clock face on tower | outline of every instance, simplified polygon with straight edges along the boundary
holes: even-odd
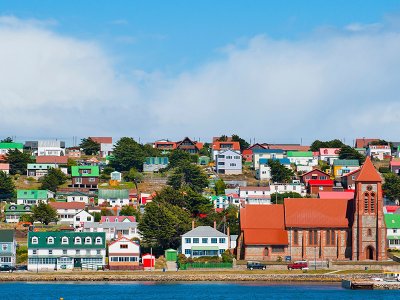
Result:
[[[373,187],[370,185],[368,185],[367,188],[368,191],[372,191]]]
[[[362,184],[362,192],[377,192],[377,184]]]

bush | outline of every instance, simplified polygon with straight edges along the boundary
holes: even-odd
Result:
[[[227,263],[232,263],[233,261],[234,256],[232,254],[229,250],[226,250],[223,254],[222,252],[221,258],[222,256],[222,262]]]
[[[390,173],[390,169],[387,167],[379,167],[379,172],[382,173]]]

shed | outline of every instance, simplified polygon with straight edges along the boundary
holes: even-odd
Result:
[[[177,260],[178,253],[177,250],[172,249],[169,249],[165,250],[165,257],[167,261],[169,261],[176,262]]]
[[[116,171],[110,173],[111,179],[111,180],[115,180],[119,182],[123,181],[122,180],[122,174],[120,172]]]
[[[144,254],[142,257],[142,263],[144,268],[154,268],[155,264],[155,256],[150,254]]]

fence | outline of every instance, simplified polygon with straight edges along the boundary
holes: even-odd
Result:
[[[216,268],[221,268],[226,269],[231,268],[233,267],[233,263],[221,263],[203,262],[195,262],[193,263],[179,264],[179,269],[184,270],[193,269],[197,269]]]
[[[95,264],[82,263],[81,267],[82,271],[83,269],[90,270],[103,270],[104,268],[104,266]]]

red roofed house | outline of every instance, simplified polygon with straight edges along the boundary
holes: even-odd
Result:
[[[307,186],[308,193],[312,195],[316,195],[321,191],[331,192],[333,191],[334,181],[332,180],[309,180]]]
[[[112,154],[113,148],[113,144],[112,137],[89,137],[90,139],[99,144],[100,144],[100,155],[101,157],[105,157]]]
[[[253,152],[252,149],[246,149],[242,151],[242,157],[244,161],[245,164],[247,165],[251,165],[252,163]]]
[[[354,190],[355,188],[355,184],[358,176],[361,170],[362,169],[357,169],[342,176],[341,179],[341,183],[344,189],[349,189]]]
[[[318,159],[328,162],[328,164],[332,165],[334,160],[339,158],[340,148],[320,148],[320,158]]]
[[[48,155],[50,156],[37,156],[36,159],[36,163],[39,164],[50,164],[67,165],[68,163],[68,156],[52,156]]]
[[[164,141],[156,141],[154,144],[154,148],[164,151],[171,151],[176,149],[176,142],[172,142],[167,140],[162,140]]]
[[[307,185],[309,180],[326,180],[330,179],[330,175],[318,169],[314,169],[314,170],[304,173],[300,178],[301,182],[305,184],[303,185]]]
[[[237,259],[252,259],[276,261],[278,257],[290,256],[291,260],[307,260],[311,261],[342,260],[374,260],[381,261],[387,259],[387,252],[386,227],[384,222],[383,213],[382,180],[369,158],[367,158],[356,181],[356,191],[353,199],[309,199],[305,198],[297,199],[285,199],[283,205],[247,205],[240,210],[241,233],[238,239]]]
[[[390,168],[391,172],[396,173],[394,174],[400,175],[400,159],[392,159],[390,162]]]
[[[136,220],[135,216],[101,216],[101,218],[100,223],[107,222],[136,222]]]
[[[85,203],[83,202],[49,202],[49,205],[56,210],[59,218],[59,222],[65,224],[73,224],[74,222],[74,216],[80,212],[81,211],[85,209]]]
[[[176,143],[176,149],[178,149],[187,152],[191,154],[198,154],[200,149],[202,149],[203,145],[202,143],[195,141],[193,141],[187,137],[186,136],[183,140]]]
[[[368,148],[369,144],[373,142],[379,141],[379,139],[373,138],[357,138],[355,142],[355,148]]]
[[[125,237],[121,237],[116,240],[110,243],[108,247],[109,257],[109,270],[134,270],[138,268],[139,264],[140,250],[140,246],[135,242]]]
[[[9,163],[0,163],[0,173],[1,171],[7,174],[9,174],[10,168],[10,167]]]
[[[216,156],[222,152],[226,150],[232,150],[236,151],[240,153],[240,144],[239,142],[231,141],[214,141],[212,145],[212,152],[214,160],[216,160]]]
[[[342,199],[349,200],[354,199],[354,191],[342,191],[338,192],[338,191],[329,192],[325,191],[322,191],[318,193],[318,198],[321,199]]]

